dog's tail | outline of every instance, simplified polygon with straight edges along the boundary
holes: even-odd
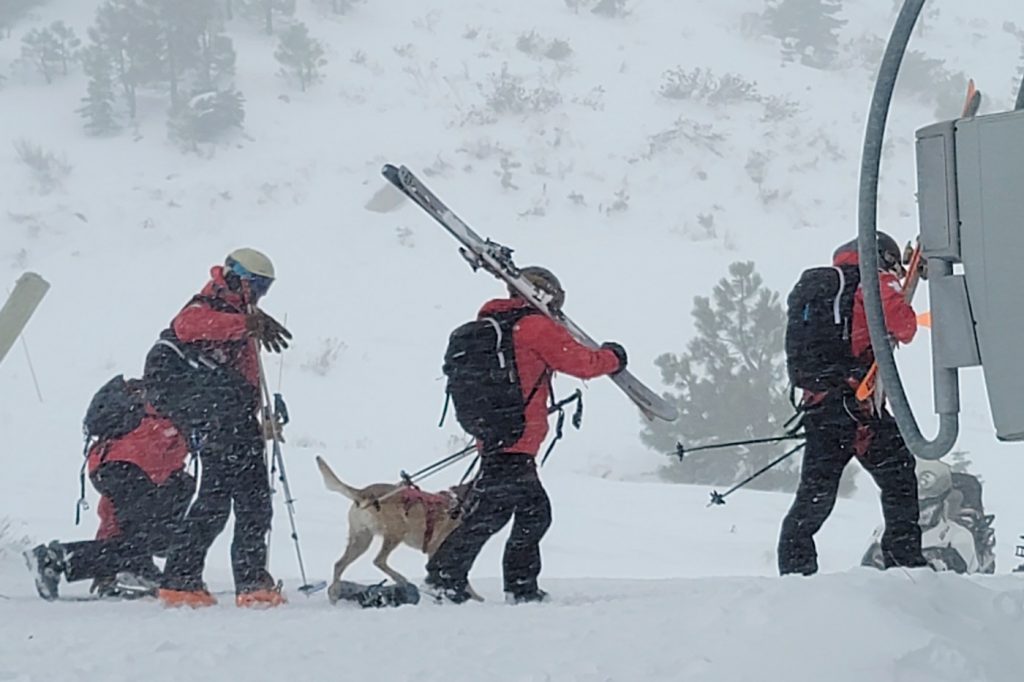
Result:
[[[315,459],[324,481],[326,488],[332,491],[340,493],[355,502],[361,503],[363,500],[359,490],[341,481],[324,460],[318,455]]]

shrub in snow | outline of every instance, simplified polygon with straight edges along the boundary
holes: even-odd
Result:
[[[47,194],[60,187],[63,181],[72,172],[72,167],[63,155],[59,156],[24,138],[20,138],[14,142],[14,147],[18,160],[28,168],[40,193]]]
[[[556,61],[563,61],[572,56],[573,51],[568,41],[560,39],[547,40],[532,30],[530,32],[521,34],[517,39],[516,44],[518,50],[533,57],[546,58]]]
[[[489,75],[490,87],[484,93],[487,110],[499,116],[547,112],[559,105],[562,100],[561,94],[556,90],[540,86],[533,88],[527,87],[523,78],[509,72],[507,63],[503,65],[499,73]]]
[[[598,15],[613,18],[622,17],[626,16],[630,13],[626,6],[628,0],[598,0],[591,12]]]
[[[172,112],[168,124],[171,137],[187,148],[195,149],[197,144],[203,142],[214,142],[220,139],[231,130],[242,127],[245,118],[244,105],[244,97],[236,89],[222,91],[214,90],[197,94],[177,110]]]
[[[712,106],[717,106],[745,102],[760,102],[762,99],[757,90],[756,83],[747,81],[737,74],[728,73],[718,79],[709,69],[696,68],[688,72],[682,67],[678,67],[665,73],[665,80],[660,89],[660,94],[667,98],[696,100]]]

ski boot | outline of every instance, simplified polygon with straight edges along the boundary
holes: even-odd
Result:
[[[424,582],[424,592],[433,598],[435,603],[440,604],[446,603],[457,604],[461,604],[473,599],[473,595],[469,590],[466,584],[457,585],[444,580],[440,576],[428,575]]]
[[[161,588],[157,590],[157,596],[164,606],[170,608],[176,608],[185,606],[193,608],[199,608],[212,606],[216,604],[217,600],[208,590],[205,585],[201,585],[198,589],[173,589]]]
[[[283,581],[275,582],[269,573],[264,572],[263,578],[252,588],[238,592],[236,596],[236,606],[243,608],[271,608],[286,604],[287,600],[282,592]]]
[[[47,545],[39,545],[34,548],[23,553],[29,570],[33,575],[37,592],[44,600],[53,601],[59,597],[58,587],[65,568],[65,558],[63,548],[59,542],[54,541]]]
[[[535,589],[526,591],[508,592],[505,593],[505,599],[507,604],[516,605],[530,603],[539,603],[548,601],[548,593],[536,587]]]

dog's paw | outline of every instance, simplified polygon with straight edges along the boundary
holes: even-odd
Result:
[[[332,583],[329,587],[327,591],[327,595],[329,600],[331,604],[336,604],[340,598],[341,584],[337,581]]]

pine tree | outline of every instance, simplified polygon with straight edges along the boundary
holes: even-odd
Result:
[[[763,17],[771,34],[782,41],[783,57],[788,61],[798,57],[803,64],[817,68],[827,68],[836,60],[839,45],[838,31],[847,21],[836,17],[842,10],[841,0],[767,0]]]
[[[695,297],[693,313],[697,334],[682,355],[666,354],[656,359],[664,381],[677,391],[673,398],[681,413],[677,422],[648,424],[641,436],[644,443],[661,452],[674,453],[677,441],[690,446],[779,435],[793,411],[788,396],[784,356],[785,315],[777,293],[766,289],[752,262],[734,262],[729,268],[729,276],[718,281],[710,298]],[[732,485],[763,466],[793,445],[784,443],[690,453],[681,462],[674,457],[662,472],[674,481],[720,486]],[[751,483],[752,488],[795,491],[801,457],[795,455]]]
[[[61,71],[63,75],[68,75],[69,71],[69,65],[78,58],[82,43],[75,33],[73,29],[68,26],[61,21],[54,21],[49,28],[54,37],[54,43],[56,47],[56,55],[61,65]]]
[[[128,109],[129,117],[134,120],[137,114],[137,92],[139,87],[161,80],[161,62],[158,51],[159,37],[149,12],[136,0],[108,0],[97,9],[96,23],[89,31],[90,38],[95,46],[108,54],[114,82],[119,86]]]
[[[12,28],[16,22],[23,18],[31,8],[44,4],[45,0],[0,0],[0,39],[6,37],[10,37]]]
[[[258,18],[263,24],[266,35],[273,35],[275,28],[275,16],[279,15],[289,17],[293,16],[296,8],[296,0],[235,0],[239,11],[251,17]]]
[[[325,65],[324,50],[320,42],[309,35],[308,28],[303,23],[297,23],[289,27],[281,36],[279,44],[274,56],[282,65],[281,73],[286,77],[294,77],[299,83],[301,90],[305,91],[309,86],[318,82],[323,78],[319,68]]]
[[[33,65],[43,76],[47,84],[52,83],[56,70],[54,36],[46,29],[33,29],[26,34],[22,41],[21,56],[24,61]]]
[[[81,43],[72,29],[60,21],[55,21],[48,28],[30,30],[22,39],[21,55],[23,60],[34,65],[49,85],[58,73],[65,75],[69,74],[69,65],[75,58]]]
[[[86,97],[82,99],[83,106],[76,111],[85,119],[85,128],[90,135],[107,135],[117,132],[120,128],[115,112],[116,95],[109,54],[101,48],[95,45],[83,50],[82,57],[85,71],[90,78]]]

